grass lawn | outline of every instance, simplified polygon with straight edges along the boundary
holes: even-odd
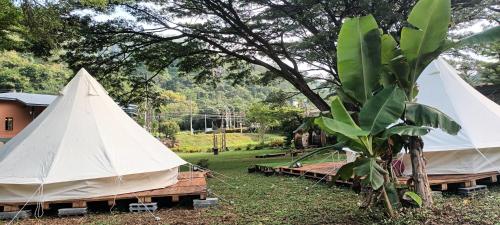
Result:
[[[176,136],[179,145],[171,149],[177,152],[206,152],[212,149],[213,145],[213,134],[207,134],[201,133],[192,135],[187,132],[179,132]],[[226,133],[226,139],[227,147],[232,150],[239,148],[246,150],[247,146],[251,145],[255,146],[255,145],[259,144],[258,134],[252,133]],[[283,136],[272,134],[267,134],[264,138],[265,143],[268,143],[274,140],[283,140]],[[219,146],[220,144],[220,133],[219,135]]]
[[[472,198],[461,197],[453,194],[446,194],[441,198],[436,199],[436,208],[424,210],[416,209],[403,209],[398,218],[391,220],[387,219],[379,210],[360,209],[357,205],[359,198],[357,194],[345,187],[329,187],[322,183],[315,185],[315,181],[296,177],[278,176],[271,176],[267,177],[261,174],[247,173],[248,166],[258,163],[278,163],[289,162],[292,158],[271,158],[257,159],[255,155],[278,152],[280,150],[261,150],[259,151],[240,151],[224,152],[217,156],[207,153],[187,153],[179,154],[185,159],[194,163],[201,159],[209,159],[209,168],[223,174],[228,177],[218,175],[214,178],[208,178],[209,188],[213,193],[211,196],[217,197],[221,200],[219,208],[194,210],[183,207],[176,207],[168,209],[161,209],[154,214],[162,219],[156,222],[151,215],[146,213],[136,214],[115,212],[111,213],[107,212],[89,215],[85,217],[54,218],[46,217],[39,219],[24,220],[23,223],[40,224],[131,224],[305,224],[454,224],[497,224],[500,220],[500,185],[489,187],[490,191],[486,194]],[[331,155],[323,155],[311,160],[333,160]]]

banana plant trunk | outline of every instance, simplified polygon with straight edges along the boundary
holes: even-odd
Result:
[[[429,183],[425,166],[426,167],[423,155],[423,140],[419,137],[412,137],[410,140],[410,149],[409,149],[412,166],[412,176],[416,193],[422,198],[423,207],[432,207],[433,203],[432,195]]]

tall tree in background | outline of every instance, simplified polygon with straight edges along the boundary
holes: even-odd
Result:
[[[498,73],[498,66],[500,62],[499,47],[499,43],[491,43],[487,44],[467,46],[467,48],[450,52],[451,57],[447,57],[448,61],[453,64],[461,76],[472,85],[493,84],[499,82],[494,80]],[[456,7],[452,16],[452,21],[464,21],[463,23],[454,25],[455,30],[449,35],[454,39],[459,39],[472,34],[470,27],[476,27],[476,29],[480,27],[484,29],[500,25],[500,4],[498,1],[491,0],[487,1],[465,1],[461,4],[466,7]],[[476,14],[477,16],[471,17],[470,14]]]
[[[371,13],[378,20],[383,31],[392,34],[399,34],[403,26],[400,22],[407,16],[409,9],[415,4],[414,0],[330,1],[271,1],[261,0],[239,1],[205,0],[182,0],[176,1],[95,1],[84,4],[71,4],[73,10],[93,8],[98,12],[109,15],[115,13],[132,16],[119,19],[105,19],[99,22],[94,21],[87,17],[81,21],[81,37],[69,43],[67,58],[73,68],[86,67],[99,77],[106,79],[104,74],[110,74],[117,71],[128,73],[140,63],[144,63],[155,74],[170,66],[177,66],[182,72],[196,72],[199,80],[216,79],[213,71],[221,65],[229,65],[228,78],[241,82],[248,78],[253,67],[244,64],[259,65],[267,70],[259,76],[263,81],[281,78],[287,81],[303,94],[319,109],[323,111],[329,110],[329,106],[317,92],[316,88],[329,88],[340,86],[337,70],[336,42],[341,23],[347,17]],[[309,82],[319,80],[328,84],[320,87],[310,87]],[[454,6],[471,7],[466,1],[454,1]],[[472,13],[468,19],[478,16]]]

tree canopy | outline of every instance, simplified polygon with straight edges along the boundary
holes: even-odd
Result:
[[[265,82],[279,77],[287,81],[303,94],[320,110],[328,110],[329,106],[317,93],[318,89],[340,86],[336,54],[336,42],[342,21],[349,17],[371,13],[379,21],[380,27],[385,33],[399,34],[404,24],[402,22],[416,1],[410,0],[387,1],[383,0],[361,1],[273,1],[253,0],[249,1],[195,0],[175,1],[85,1],[85,4],[72,4],[70,8],[74,10],[93,8],[94,12],[80,20],[80,36],[68,43],[67,59],[73,68],[85,67],[101,78],[115,72],[130,73],[140,64],[144,64],[154,75],[171,66],[176,66],[180,72],[195,72],[198,80],[220,79],[216,71],[222,65],[227,65],[228,72],[226,77],[238,82],[247,82],[251,76],[252,65],[257,65],[267,69],[258,75],[259,80]],[[454,21],[456,24],[481,16],[476,13],[463,10],[463,14]],[[475,6],[476,4],[490,1],[476,1],[474,5],[458,0],[451,6],[462,9]],[[97,14],[115,18],[98,21],[90,19]],[[308,84],[315,79],[327,83],[319,87],[313,87]]]

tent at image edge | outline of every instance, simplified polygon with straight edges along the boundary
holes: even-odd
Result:
[[[488,172],[500,171],[500,105],[487,98],[467,83],[458,75],[457,71],[442,58],[438,58],[430,64],[422,73],[417,82],[419,86],[419,91],[416,102],[434,107],[448,115],[462,127],[457,135],[450,135],[438,129],[434,129],[423,137],[424,147],[424,155],[428,174],[474,174]],[[409,158],[409,154],[405,154],[403,158],[404,170],[404,175],[410,175],[412,166]]]
[[[99,83],[85,70],[81,69],[75,76],[62,90],[59,95],[49,107],[16,136],[0,149],[0,203],[38,202],[87,198],[113,195],[167,187],[177,183],[178,168],[186,162],[165,146],[139,125],[118,106]]]

